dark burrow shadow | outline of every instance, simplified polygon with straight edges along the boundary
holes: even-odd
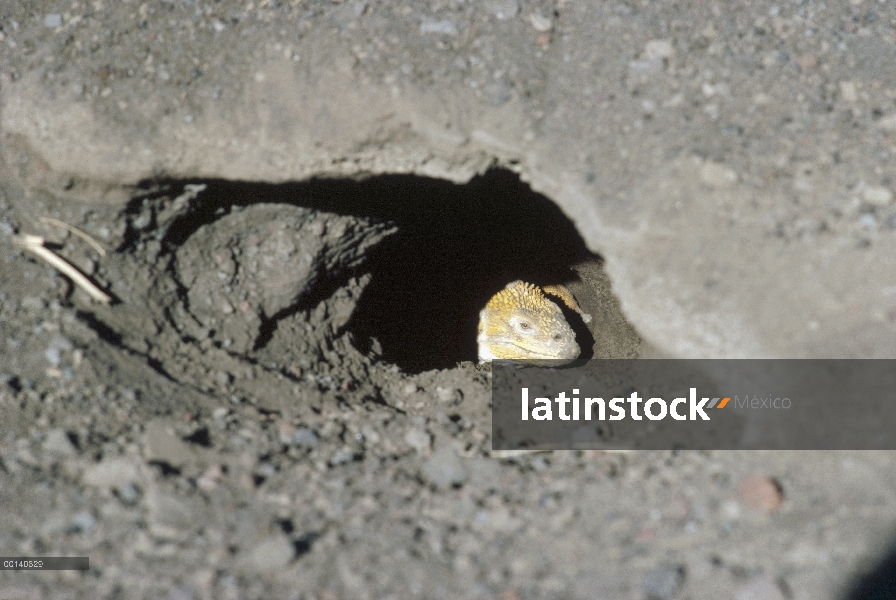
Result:
[[[511,171],[494,170],[463,185],[417,176],[379,176],[364,180],[316,180],[278,185],[237,182],[211,181],[193,205],[190,215],[174,222],[160,237],[168,248],[175,249],[203,224],[211,222],[238,206],[262,202],[286,203],[347,215],[375,218],[395,223],[399,231],[372,249],[359,271],[373,274],[346,329],[353,334],[357,348],[364,353],[379,345],[382,359],[410,372],[454,366],[459,361],[476,359],[476,331],[479,311],[492,295],[516,278],[540,285],[568,282],[576,278],[569,266],[596,257],[590,253],[570,220],[548,198],[534,192]],[[579,343],[589,356],[594,340],[576,313],[566,313],[577,334]]]
[[[896,541],[887,550],[885,555],[870,571],[863,574],[852,582],[847,591],[843,596],[844,600],[893,600],[896,596]]]

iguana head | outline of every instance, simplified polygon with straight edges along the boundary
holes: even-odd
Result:
[[[580,349],[575,339],[575,335],[557,304],[546,298],[538,287],[516,280],[492,297],[480,313],[477,342],[479,361],[488,361],[499,359],[517,360],[548,359],[574,360],[580,355]]]

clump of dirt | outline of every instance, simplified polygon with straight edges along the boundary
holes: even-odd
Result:
[[[189,315],[194,318],[177,322],[181,331],[197,339],[212,339],[214,345],[240,355],[261,348],[278,320],[289,314],[314,307],[327,296],[321,289],[332,292],[336,281],[348,286],[352,292],[310,313],[306,322],[325,339],[340,331],[351,316],[357,297],[368,279],[344,281],[345,272],[361,265],[369,248],[396,231],[394,227],[351,216],[342,216],[301,207],[275,204],[258,204],[238,209],[212,223],[200,227],[176,253],[175,268]]]

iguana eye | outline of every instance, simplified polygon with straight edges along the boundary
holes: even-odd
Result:
[[[522,329],[527,330],[530,328],[530,324],[526,322],[520,322],[519,324],[521,328]]]

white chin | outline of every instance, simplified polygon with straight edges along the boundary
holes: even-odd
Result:
[[[478,344],[478,357],[480,361],[488,361],[497,360],[499,357],[495,356],[485,344]]]

